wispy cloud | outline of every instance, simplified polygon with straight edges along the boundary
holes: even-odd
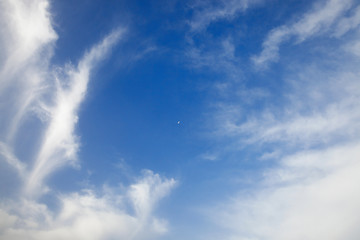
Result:
[[[358,227],[360,220],[356,213],[360,208],[358,202],[360,197],[359,184],[359,140],[358,135],[360,131],[359,84],[358,58],[355,52],[350,53],[348,49],[356,49],[358,36],[353,26],[346,31],[352,37],[340,39],[345,48],[340,47],[332,52],[323,52],[314,60],[309,57],[306,63],[294,58],[289,60],[288,65],[297,65],[288,67],[281,82],[282,86],[276,93],[281,100],[268,98],[266,104],[255,111],[247,112],[240,103],[232,113],[227,108],[223,108],[226,117],[218,120],[219,131],[216,133],[230,139],[235,143],[231,146],[238,149],[255,147],[264,150],[252,158],[253,161],[265,161],[270,164],[257,170],[261,177],[248,184],[252,186],[229,197],[229,199],[211,207],[207,214],[224,230],[223,239],[355,239],[359,237]],[[308,28],[298,22],[290,27],[297,29],[292,37],[296,37],[298,41],[303,41],[325,30],[327,34],[323,37],[332,38],[338,29],[334,19],[342,18],[341,13],[349,9],[350,3],[343,5],[343,2],[328,1],[326,7],[317,11],[325,11],[315,17],[315,11],[307,15],[311,19],[324,19],[315,23],[309,20],[301,20],[310,24]],[[288,35],[289,26],[284,24],[285,28],[277,28],[269,36],[281,40],[271,45],[277,48]],[[356,17],[356,9],[349,14],[351,20]],[[309,47],[307,51],[312,51],[315,44]],[[327,19],[328,13],[335,14]],[[342,33],[338,37],[344,37],[346,33]]]
[[[122,34],[122,30],[116,30],[85,54],[76,67],[68,65],[63,68],[58,68],[54,71],[54,67],[49,66],[53,50],[54,42],[57,38],[55,31],[53,30],[47,1],[36,0],[38,1],[2,1],[1,3],[6,10],[1,14],[5,24],[3,31],[2,40],[3,47],[1,74],[0,94],[1,101],[5,104],[1,104],[1,144],[2,154],[6,160],[24,175],[25,171],[23,164],[16,157],[17,145],[22,136],[18,132],[26,118],[32,118],[36,113],[42,122],[42,127],[38,131],[39,135],[43,134],[39,149],[33,166],[29,165],[27,171],[25,191],[29,194],[36,196],[43,188],[42,182],[46,176],[62,166],[75,160],[79,144],[74,131],[77,120],[77,112],[81,103],[85,96],[91,71],[106,55],[109,49],[118,41]],[[34,161],[29,158],[22,161]]]
[[[264,117],[245,124],[240,127],[242,131],[236,133],[232,132],[232,139],[237,143],[239,148],[244,148],[252,146],[271,150],[251,160],[256,161],[267,161],[271,167],[258,169],[258,173],[262,175],[260,179],[249,183],[252,187],[246,190],[239,189],[239,194],[233,194],[226,202],[222,201],[216,207],[212,205],[206,214],[219,226],[224,229],[223,239],[340,239],[344,238],[355,239],[359,237],[358,227],[360,219],[354,212],[360,211],[359,201],[360,199],[359,180],[360,163],[359,165],[360,146],[358,141],[360,110],[358,106],[358,94],[354,92],[346,101],[352,101],[350,105],[343,107],[342,103],[326,106],[322,105],[324,109],[306,116],[297,112],[282,119],[274,112],[270,118]],[[315,110],[309,109],[310,113]],[[358,82],[357,78],[352,80]]]
[[[109,50],[118,40],[122,32],[118,30],[109,35],[99,44],[94,47],[85,55],[76,68],[68,66],[63,74],[56,76],[56,83],[54,95],[54,104],[46,107],[44,110],[46,115],[49,119],[48,125],[45,131],[44,137],[34,165],[28,180],[26,190],[27,194],[35,194],[43,187],[42,182],[44,178],[55,170],[72,161],[76,160],[76,155],[79,145],[74,130],[78,118],[77,112],[81,103],[85,97],[91,70],[104,58]]]
[[[295,154],[282,159],[281,166],[266,173],[266,177],[263,186],[245,194],[236,196],[226,203],[219,205],[217,210],[212,211],[212,216],[216,222],[227,230],[224,239],[329,239],[355,239],[359,237],[358,226],[360,219],[356,213],[360,208],[358,203],[360,199],[359,178],[360,165],[358,159],[359,153],[359,143],[344,145]]]
[[[163,197],[167,195],[176,184],[175,180],[171,179],[162,178],[157,174],[155,174],[150,171],[145,171],[143,176],[125,190],[115,189],[114,188],[98,194],[90,189],[85,189],[80,192],[58,196],[60,210],[55,211],[50,209],[45,205],[32,200],[22,199],[4,204],[2,204],[0,211],[1,220],[0,223],[0,239],[65,239],[69,238],[76,239],[129,239],[133,240],[140,239],[153,239],[158,236],[167,232],[167,221],[153,216],[156,205]]]
[[[0,70],[0,94],[2,103],[1,108],[2,113],[0,119],[2,123],[0,129],[3,142],[13,140],[20,123],[30,106],[38,96],[41,90],[41,86],[45,85],[44,80],[46,77],[45,69],[52,54],[52,45],[57,38],[57,36],[51,25],[47,1],[37,0],[39,1],[1,1],[2,12],[1,17],[3,24],[0,40],[2,48],[0,56],[1,67]]]
[[[241,136],[243,143],[263,143],[280,142],[294,146],[300,143],[304,146],[311,146],[315,144],[328,144],[343,138],[356,138],[356,133],[360,128],[358,122],[360,118],[360,112],[358,108],[357,103],[360,97],[358,93],[357,78],[358,70],[354,69],[325,72],[314,66],[308,67],[302,65],[302,73],[298,73],[298,77],[292,76],[296,78],[289,80],[287,90],[283,93],[286,104],[281,106],[271,106],[253,114],[249,113],[241,119],[245,121],[240,121],[238,117],[230,117],[233,116],[240,116],[237,112],[243,111],[241,105],[222,122],[219,133],[229,136]]]
[[[346,18],[345,13],[350,10],[354,4],[352,0],[341,1],[339,0],[329,0],[324,3],[317,3],[313,9],[306,13],[298,20],[292,23],[286,24],[276,28],[271,31],[270,32],[262,45],[263,48],[260,54],[251,58],[257,67],[266,67],[269,62],[277,61],[279,56],[279,49],[282,43],[294,38],[296,43],[302,42],[314,36],[333,30],[332,26],[337,23],[339,27],[335,32],[339,36],[358,25],[356,14],[350,18]],[[342,20],[338,23],[339,18]]]
[[[101,192],[90,188],[71,193],[59,193],[55,190],[47,192],[47,178],[63,167],[69,165],[76,165],[80,142],[76,132],[76,126],[80,107],[87,94],[87,87],[93,71],[106,57],[123,36],[124,29],[116,29],[88,50],[76,65],[67,64],[63,67],[51,65],[51,59],[57,35],[54,31],[48,1],[42,0],[24,1],[0,1],[1,11],[0,17],[3,24],[0,37],[1,52],[0,57],[0,160],[17,171],[20,184],[19,189],[12,189],[15,193],[2,192],[2,200],[0,204],[0,239],[115,239],[151,239],[167,232],[167,221],[153,216],[157,203],[169,193],[176,183],[174,179],[164,178],[148,170],[130,186],[124,188],[108,187]],[[55,199],[57,208],[51,207],[40,200],[46,193]],[[27,147],[23,147],[25,141]]]
[[[210,40],[205,44],[213,46],[211,49],[205,48],[201,46],[195,46],[194,44],[190,44],[186,52],[185,53],[191,65],[189,67],[202,70],[210,70],[217,73],[225,74],[226,78],[233,79],[237,79],[241,77],[241,70],[238,65],[238,60],[235,55],[235,46],[232,38],[228,37],[229,38],[220,39],[220,41],[216,41],[212,42]]]
[[[351,10],[351,15],[348,17],[346,17],[346,16],[339,20],[337,24],[336,23],[336,28],[334,32],[334,34],[336,37],[340,37],[349,31],[356,28],[360,23],[360,6],[359,6],[354,9]]]
[[[12,150],[5,144],[1,142],[0,143],[0,155],[8,164],[14,168],[19,175],[20,177],[24,177],[26,169],[26,165],[22,162],[14,155]]]
[[[196,32],[201,31],[205,29],[213,22],[219,21],[224,19],[229,20],[233,19],[238,14],[245,11],[250,7],[257,5],[264,1],[260,0],[251,0],[253,1],[245,0],[235,0],[225,1],[217,1],[216,4],[211,5],[206,0],[205,2],[199,1],[195,4],[194,9],[194,15],[192,19],[189,23],[192,32]]]

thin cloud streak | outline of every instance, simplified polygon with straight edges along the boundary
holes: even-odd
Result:
[[[25,176],[26,166],[23,162],[22,162],[14,155],[12,150],[6,145],[4,143],[0,142],[0,156],[2,156],[8,164],[14,168],[17,172],[19,175],[19,176],[23,178]]]
[[[81,103],[85,97],[91,71],[106,55],[113,45],[118,41],[121,36],[122,31],[118,30],[106,37],[102,42],[91,49],[83,58],[79,63],[76,69],[68,68],[64,75],[67,79],[57,78],[56,82],[55,105],[49,107],[46,115],[50,118],[35,164],[30,174],[28,183],[26,187],[27,194],[32,194],[39,193],[39,190],[42,189],[42,182],[44,178],[55,170],[63,166],[68,163],[72,163],[76,160],[76,156],[79,146],[74,130],[78,119],[77,112]]]
[[[224,19],[229,20],[235,17],[240,13],[245,11],[249,8],[259,4],[263,2],[262,0],[232,0],[228,1],[219,1],[217,6],[209,6],[207,1],[204,8],[200,7],[203,5],[201,1],[197,2],[196,6],[194,8],[194,15],[192,19],[189,23],[191,32],[199,32],[205,29],[212,23]]]
[[[354,16],[354,20],[345,20],[342,16],[343,14],[351,9],[354,4],[352,0],[328,0],[323,6],[319,4],[315,5],[314,9],[305,14],[297,21],[293,23],[284,25],[276,28],[271,31],[270,32],[262,45],[263,48],[260,54],[251,58],[256,67],[261,68],[265,68],[271,62],[276,62],[279,58],[279,51],[281,44],[287,41],[291,38],[295,37],[298,44],[314,36],[327,32],[333,28],[329,28],[336,23],[338,19],[342,19],[343,23],[338,26],[343,25],[348,21],[354,22],[347,28],[342,28],[342,33],[337,30],[337,35],[341,35],[352,28],[357,24],[356,15]]]
[[[243,111],[240,106],[230,114],[227,118],[223,119],[218,132],[221,135],[233,137],[240,137],[243,144],[263,144],[275,142],[280,142],[292,146],[305,143],[304,147],[316,144],[328,144],[335,142],[339,139],[351,139],[356,138],[356,132],[360,130],[360,111],[357,103],[360,99],[358,83],[358,70],[349,63],[350,69],[345,68],[337,71],[324,72],[316,65],[307,68],[305,63],[301,66],[302,72],[295,75],[291,74],[294,78],[287,81],[288,86],[287,90],[283,93],[286,104],[283,106],[274,106],[265,108],[261,111],[251,114],[244,115],[239,113]],[[347,54],[342,51],[338,54],[344,54],[344,58],[348,58]],[[244,121],[239,121],[239,117],[233,116],[242,116]],[[342,66],[340,62],[335,65]],[[346,62],[343,58],[342,63]],[[226,115],[226,109],[223,110]]]

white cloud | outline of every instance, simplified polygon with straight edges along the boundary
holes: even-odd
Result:
[[[2,50],[0,54],[0,160],[15,169],[20,174],[12,177],[21,183],[14,185],[13,193],[2,192],[0,207],[0,239],[152,239],[168,231],[167,220],[156,218],[154,212],[159,201],[167,195],[176,184],[175,180],[163,178],[150,171],[145,171],[143,176],[127,188],[121,189],[110,187],[99,193],[92,189],[86,189],[78,192],[62,194],[53,189],[46,193],[56,201],[55,206],[41,202],[48,187],[45,179],[64,166],[76,163],[80,142],[75,130],[78,119],[78,110],[87,93],[87,88],[93,69],[98,66],[122,36],[123,30],[118,28],[85,53],[76,66],[69,64],[64,67],[53,67],[50,62],[57,37],[52,25],[48,1],[43,0],[21,1],[4,0],[0,2],[1,10],[0,17],[3,24],[0,37],[0,46]]]
[[[162,183],[162,180],[159,175],[155,175],[150,171],[145,171],[145,177],[135,185],[131,185],[129,192],[129,198],[132,200],[133,206],[137,215],[146,218],[149,216],[154,205],[157,201],[165,196],[174,185],[175,181],[172,179],[169,181]]]
[[[36,158],[36,161],[30,174],[27,185],[26,190],[28,194],[38,194],[42,186],[42,182],[44,178],[55,170],[70,162],[76,160],[76,155],[79,145],[76,135],[74,133],[74,129],[78,119],[77,114],[78,109],[86,94],[87,87],[91,70],[94,67],[104,58],[109,50],[118,40],[122,32],[118,30],[106,37],[102,42],[91,49],[83,58],[79,63],[76,69],[69,67],[66,70],[64,75],[56,79],[56,87],[53,106],[48,106],[46,110],[49,122],[44,135],[40,149]]]
[[[51,17],[49,11],[49,3],[43,0],[25,1],[18,1],[1,1],[1,6],[6,10],[1,12],[1,18],[4,25],[2,29],[1,42],[3,51],[0,55],[1,60],[0,77],[1,123],[0,131],[1,152],[2,158],[20,172],[27,184],[25,190],[30,195],[39,195],[43,189],[42,182],[45,177],[57,169],[69,163],[74,163],[79,144],[74,131],[77,120],[77,111],[86,94],[87,86],[92,69],[104,58],[111,47],[119,40],[123,31],[119,29],[114,31],[101,42],[84,55],[76,67],[68,66],[55,69],[49,65],[57,35],[52,27]],[[23,137],[29,135],[29,130],[22,127],[26,124],[27,128],[35,128],[37,133],[32,135],[33,139],[29,147],[32,152],[36,152],[35,147],[39,147],[35,161],[30,155],[28,158],[19,160],[16,156],[20,151],[22,155],[28,155],[21,152],[19,148]],[[41,120],[41,124],[35,123],[34,114]],[[28,165],[27,170],[24,165]]]
[[[158,202],[169,193],[176,183],[174,179],[165,179],[150,171],[146,171],[143,177],[129,187],[125,193],[121,194],[115,188],[99,196],[89,189],[80,192],[58,196],[60,206],[60,210],[51,210],[46,205],[30,200],[23,199],[18,202],[11,202],[7,204],[3,204],[0,210],[1,221],[0,224],[0,239],[74,239],[78,240],[85,239],[153,239],[158,236],[167,232],[167,224],[165,220],[154,217],[153,212]],[[132,207],[128,206],[129,202]]]
[[[196,32],[206,29],[212,22],[215,22],[223,19],[230,20],[236,16],[240,12],[245,12],[248,8],[258,4],[262,2],[262,0],[231,0],[229,1],[218,1],[216,5],[212,5],[207,1],[204,2],[198,1],[194,9],[194,15],[192,19],[189,23],[191,28],[191,31]]]
[[[205,154],[201,154],[200,157],[200,158],[205,160],[208,161],[217,161],[218,159],[218,157],[216,153],[203,153]]]
[[[296,144],[300,142],[307,142],[305,146],[314,144],[315,143],[329,143],[334,139],[344,135],[349,136],[352,132],[360,129],[358,122],[360,118],[360,114],[358,110],[354,111],[354,106],[348,106],[340,104],[337,104],[333,106],[329,106],[322,112],[312,114],[308,116],[292,116],[288,119],[282,121],[273,115],[266,115],[260,119],[249,121],[239,126],[233,123],[229,122],[225,127],[229,134],[245,134],[250,133],[250,137],[245,140],[249,143],[264,142],[272,142],[276,141],[285,142],[289,144]],[[348,129],[349,124],[353,127],[352,130]]]
[[[277,93],[283,96],[284,105],[279,106],[268,103],[267,106],[260,111],[252,112],[246,112],[241,105],[233,106],[231,111],[225,108],[221,110],[217,115],[224,116],[219,121],[217,125],[219,126],[218,133],[224,136],[238,138],[242,144],[263,144],[276,142],[294,147],[301,143],[304,148],[319,144],[330,144],[343,139],[355,139],[360,128],[360,110],[357,103],[360,99],[358,81],[358,70],[353,67],[350,61],[342,59],[342,63],[349,62],[343,66],[339,63],[335,63],[334,69],[338,67],[338,70],[321,69],[320,65],[309,64],[310,66],[303,65],[299,66],[300,71],[293,74],[289,74],[289,79],[285,81],[284,91]],[[272,98],[266,98],[266,102]],[[346,54],[342,53],[346,59]]]
[[[0,132],[2,137],[2,141],[7,141],[14,140],[19,125],[30,106],[38,96],[41,91],[41,87],[45,85],[44,80],[47,73],[43,70],[47,68],[48,61],[52,53],[52,45],[57,38],[57,36],[51,25],[50,17],[48,13],[48,1],[38,0],[36,1],[1,1],[0,4],[2,10],[0,16],[2,23],[2,28],[0,36],[1,51],[0,56],[0,100],[3,104],[0,107],[1,114],[0,119],[1,123]]]
[[[291,38],[295,37],[297,43],[302,42],[312,37],[330,30],[330,27],[337,23],[337,19],[341,18],[344,23],[339,23],[339,26],[349,25],[346,29],[342,27],[342,33],[338,32],[341,30],[337,30],[339,36],[343,34],[354,26],[357,19],[356,15],[352,18],[348,20],[342,18],[344,13],[346,13],[353,5],[353,0],[329,0],[322,4],[318,4],[310,11],[306,13],[297,21],[293,23],[284,25],[274,29],[269,33],[262,45],[263,48],[260,54],[251,58],[257,67],[266,67],[269,62],[278,60],[279,49],[281,44]]]
[[[344,17],[338,21],[334,34],[336,37],[340,37],[351,30],[357,28],[360,23],[360,6],[357,6],[353,11],[352,15],[349,17]]]
[[[358,57],[360,57],[360,42],[357,37],[357,39],[351,42],[346,44],[344,47],[345,50],[349,53]]]
[[[246,189],[239,188],[237,193],[215,205],[208,206],[206,213],[218,227],[214,232],[223,234],[216,238],[241,240],[321,239],[338,240],[343,239],[358,239],[360,235],[359,227],[360,195],[359,187],[360,177],[360,145],[358,136],[360,132],[360,92],[358,63],[359,59],[358,10],[351,1],[330,1],[323,6],[318,5],[299,20],[291,24],[286,24],[271,31],[263,44],[263,52],[252,60],[260,66],[264,66],[270,61],[276,60],[281,44],[293,38],[299,43],[323,33],[338,44],[329,43],[331,52],[324,51],[313,59],[309,56],[306,63],[289,56],[289,62],[283,64],[282,80],[275,79],[276,84],[282,84],[254,109],[248,109],[244,103],[236,103],[237,99],[222,104],[214,115],[219,117],[215,120],[217,137],[221,136],[230,151],[242,151],[235,157],[242,158],[244,152],[256,153],[257,156],[247,158],[255,161],[254,166],[265,166],[254,170],[256,176]],[[314,45],[310,45],[303,53],[311,55]],[[264,89],[268,91],[266,83]]]
[[[219,207],[212,216],[215,221],[230,232],[227,239],[232,239],[230,235],[236,239],[327,239],[331,240],[340,239],[358,239],[360,234],[358,227],[360,220],[359,214],[360,206],[359,176],[360,166],[358,159],[360,146],[358,142],[353,144],[340,146],[333,148],[327,148],[293,155],[282,159],[282,165],[274,170],[268,172],[263,186],[252,192],[237,196]]]
[[[26,168],[25,164],[18,159],[17,158],[13,153],[13,152],[8,146],[1,142],[0,143],[0,156],[2,156],[9,165],[16,169],[18,174],[22,177],[24,177],[25,172]]]
[[[241,79],[242,75],[242,70],[239,66],[239,59],[235,55],[235,47],[233,39],[230,36],[219,41],[210,42],[212,41],[210,40],[206,43],[212,47],[210,48],[204,48],[201,46],[195,46],[191,44],[185,53],[190,62],[189,67],[202,70],[204,69],[208,71],[219,73],[223,76],[225,76],[231,80]]]
[[[262,149],[270,149],[257,160],[267,160],[271,167],[257,170],[262,174],[262,180],[251,183],[252,187],[232,196],[230,200],[224,201],[216,206],[210,206],[207,215],[211,217],[215,223],[223,229],[223,239],[328,239],[332,240],[343,239],[358,239],[360,235],[358,228],[360,221],[357,213],[360,209],[359,175],[360,171],[360,144],[357,139],[360,129],[359,87],[358,70],[354,69],[335,72],[328,69],[329,73],[318,74],[307,70],[301,65],[302,72],[297,73],[302,77],[294,80],[297,86],[287,90],[284,106],[271,106],[251,116],[249,121],[240,122],[245,113],[239,114],[237,110],[222,120],[219,132],[229,137],[242,148],[256,146]]]

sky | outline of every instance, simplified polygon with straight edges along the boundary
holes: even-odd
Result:
[[[151,239],[238,240],[319,240],[358,240],[360,236],[360,67],[360,2],[356,0],[281,1],[277,0],[162,0],[156,1],[102,0],[0,0],[0,177],[0,239],[147,240]]]

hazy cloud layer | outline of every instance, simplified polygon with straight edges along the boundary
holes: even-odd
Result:
[[[276,95],[282,101],[266,98],[267,103],[258,111],[247,112],[243,104],[234,104],[230,110],[228,106],[220,105],[217,121],[219,128],[215,135],[232,139],[231,148],[235,151],[242,151],[248,147],[254,147],[267,150],[251,160],[270,164],[261,170],[261,181],[253,182],[249,191],[239,189],[239,193],[229,197],[228,201],[212,206],[207,215],[211,217],[213,221],[224,229],[223,239],[324,239],[357,239],[360,235],[358,228],[360,221],[358,214],[360,210],[359,200],[360,196],[359,186],[360,158],[359,146],[360,118],[359,95],[358,44],[358,9],[354,1],[339,1],[329,0],[316,3],[313,9],[302,16],[300,20],[278,27],[270,32],[264,42],[261,54],[253,58],[254,63],[262,67],[282,57],[278,50],[284,41],[294,44],[290,46],[295,49],[303,42],[321,34],[323,38],[333,39],[335,43],[332,52],[319,51],[315,60],[308,57],[307,62],[287,57],[286,70],[282,84],[282,88]],[[309,52],[319,47],[317,42],[313,41],[306,46]]]
[[[216,223],[228,230],[225,239],[327,239],[333,240],[338,239],[357,239],[360,233],[357,227],[360,221],[358,214],[360,207],[358,203],[360,199],[359,182],[359,174],[360,169],[359,158],[359,142],[345,145],[301,152],[280,159],[280,166],[265,173],[264,181],[258,190],[240,194],[224,204],[219,205],[217,210],[211,215]]]

